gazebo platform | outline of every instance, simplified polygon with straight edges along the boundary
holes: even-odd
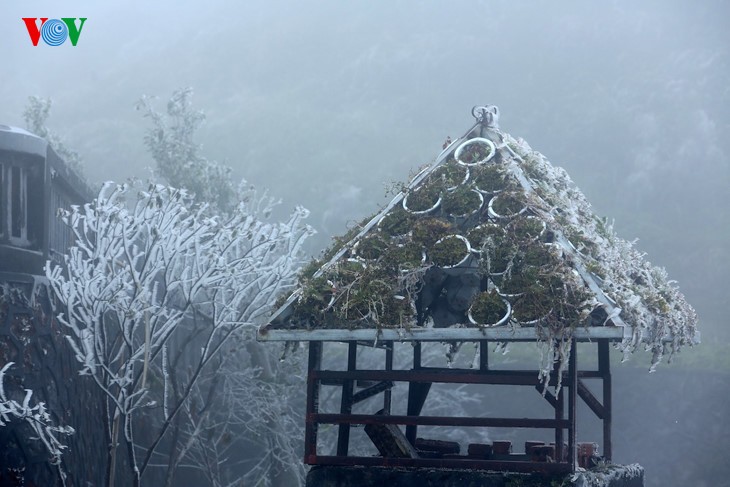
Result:
[[[258,336],[263,340],[301,340],[309,342],[309,356],[305,436],[305,463],[311,465],[462,469],[466,470],[535,473],[546,475],[564,475],[575,471],[579,465],[577,440],[576,402],[580,397],[603,424],[602,457],[606,462],[611,460],[611,400],[610,343],[624,340],[624,328],[615,326],[578,328],[572,331],[572,345],[567,369],[559,372],[557,365],[547,382],[551,389],[546,390],[537,370],[495,370],[489,366],[489,346],[501,342],[525,342],[538,340],[540,334],[536,328],[507,327],[393,330],[267,330]],[[553,408],[555,414],[547,418],[424,416],[421,412],[433,383],[527,386],[536,389]],[[521,428],[553,431],[554,441],[549,458],[538,458],[527,451],[503,454],[495,452],[436,455],[425,455],[418,451],[417,434],[419,426],[478,428]],[[480,350],[478,368],[427,367],[421,363],[422,342],[455,341],[476,343]],[[355,456],[350,453],[350,428],[365,426],[365,430],[379,451],[380,456]],[[343,342],[348,344],[347,360],[334,370],[322,369],[322,359],[326,346]],[[320,454],[317,443],[319,427],[330,424],[338,427],[337,447],[334,454]],[[363,348],[379,347],[385,351],[382,369],[358,369],[358,352]],[[341,405],[338,413],[321,412],[319,399],[322,386],[340,388]],[[577,364],[578,342],[596,344],[597,364],[596,370],[580,370]],[[398,382],[407,384],[408,392],[404,415],[391,414],[391,387]],[[382,395],[382,409],[377,412],[353,414],[353,407],[363,400]],[[589,379],[600,379],[602,388],[599,401],[585,382]],[[399,356],[406,367],[393,368],[395,353],[412,354],[412,358]],[[554,394],[559,374],[562,387]]]

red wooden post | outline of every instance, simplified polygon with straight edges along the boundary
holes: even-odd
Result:
[[[304,462],[307,464],[315,464],[317,456],[317,441],[318,425],[313,419],[318,412],[318,408],[320,385],[319,379],[315,378],[316,371],[320,369],[321,365],[322,350],[323,342],[315,341],[309,341],[309,348],[306,409],[305,424],[305,446]]]

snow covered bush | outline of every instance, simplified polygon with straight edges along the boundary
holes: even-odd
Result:
[[[270,223],[259,217],[270,212],[267,201],[254,196],[238,204],[228,216],[213,216],[206,205],[195,204],[189,192],[161,185],[121,184],[105,183],[94,202],[61,213],[61,218],[73,229],[75,241],[62,266],[47,266],[46,274],[61,305],[59,321],[69,329],[68,339],[82,368],[82,373],[90,375],[107,396],[108,404],[105,420],[110,445],[108,475],[110,486],[115,476],[118,437],[120,432],[138,486],[147,469],[179,417],[210,368],[220,367],[220,353],[231,338],[251,331],[268,312],[277,295],[293,284],[301,246],[312,231],[303,221],[308,211],[298,207],[284,223]],[[153,411],[157,419],[151,423],[145,418],[146,428],[136,428],[145,411]]]
[[[204,112],[192,109],[193,89],[187,88],[176,90],[168,100],[164,114],[156,111],[153,105],[154,97],[143,96],[137,103],[137,109],[142,111],[145,117],[152,121],[153,127],[145,134],[145,143],[156,164],[155,173],[174,187],[185,188],[192,192],[196,200],[211,205],[218,211],[229,212],[235,207],[237,192],[230,167],[207,158],[200,153],[201,146],[194,141],[195,133],[205,119]]]

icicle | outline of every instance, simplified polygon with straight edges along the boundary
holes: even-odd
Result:
[[[456,342],[452,342],[447,345],[448,349],[446,356],[447,358],[447,367],[450,368],[452,367],[456,355],[461,345],[461,344]]]
[[[162,362],[163,384],[163,412],[164,418],[168,418],[168,387],[169,377],[167,365],[167,346],[166,344],[162,346]]]
[[[281,355],[278,361],[284,363],[290,354],[295,352],[298,346],[298,342],[294,341],[286,341]]]

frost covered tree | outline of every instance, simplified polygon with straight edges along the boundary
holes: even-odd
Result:
[[[197,382],[193,394],[196,398],[186,403],[184,414],[174,423],[167,453],[155,457],[159,465],[167,470],[165,485],[173,485],[173,477],[178,468],[195,469],[202,473],[211,486],[236,485],[242,480],[245,484],[293,486],[302,482],[304,471],[297,445],[303,437],[297,401],[303,402],[304,397],[296,379],[304,364],[300,357],[280,361],[280,351],[257,342],[252,329],[248,328],[235,336],[215,368],[210,368],[205,378]],[[267,218],[276,202],[264,195],[260,196],[244,181],[236,185],[231,178],[231,168],[202,156],[201,147],[195,140],[196,131],[204,121],[204,113],[192,108],[192,89],[175,91],[167,103],[164,113],[157,112],[152,97],[142,97],[137,106],[152,123],[145,137],[145,142],[156,163],[155,174],[171,184],[186,188],[193,192],[197,202],[209,204],[208,213],[214,215],[227,215],[238,201],[245,203],[254,214]],[[183,373],[180,364],[185,362],[186,357],[173,358],[169,355],[172,367],[178,373]],[[258,308],[263,318],[271,309],[273,300]],[[293,267],[291,274],[278,276],[289,284],[294,284]],[[308,227],[306,236],[313,233]]]
[[[260,355],[266,348],[248,346],[240,340],[244,353],[232,353],[227,362],[212,379],[219,381],[218,397],[214,402],[198,393],[185,410],[184,427],[180,435],[180,449],[186,449],[185,460],[189,468],[194,465],[205,477],[207,485],[215,487],[249,485],[300,485],[305,473],[301,458],[301,441],[304,436],[301,414],[304,398],[301,385],[303,381],[302,360],[273,360],[272,354]],[[245,337],[245,341],[253,344],[253,337]],[[224,407],[209,407],[213,403]],[[250,356],[251,352],[258,353],[257,357]],[[265,368],[255,366],[269,363]]]
[[[5,389],[4,382],[5,373],[15,364],[8,361],[0,370],[0,428],[11,422],[20,421],[28,425],[35,435],[35,439],[41,442],[49,456],[49,461],[56,466],[62,485],[66,485],[66,475],[61,466],[61,457],[63,450],[67,448],[59,437],[61,435],[69,435],[74,433],[74,429],[69,426],[59,426],[54,424],[44,402],[39,402],[32,404],[32,390],[26,388],[22,401],[12,399]]]
[[[219,367],[227,341],[254,328],[279,293],[291,285],[302,243],[312,231],[302,222],[308,213],[300,207],[283,223],[269,223],[259,217],[259,199],[239,203],[227,216],[211,216],[206,205],[195,204],[188,191],[152,184],[143,189],[140,184],[122,185],[106,183],[93,203],[61,213],[62,218],[75,233],[75,245],[70,249],[63,266],[49,266],[45,272],[60,303],[59,319],[69,330],[68,339],[85,374],[90,374],[107,397],[106,427],[109,440],[108,484],[113,486],[118,460],[117,445],[124,445],[135,482],[138,486],[185,411],[193,407],[190,401],[204,377],[210,380],[209,369]]]
[[[152,127],[145,136],[145,143],[156,164],[155,175],[164,179],[174,187],[186,188],[194,194],[197,201],[209,204],[217,211],[229,212],[237,202],[237,188],[232,179],[232,171],[230,167],[208,159],[201,154],[201,145],[194,141],[195,134],[206,118],[203,112],[192,108],[192,88],[176,90],[167,103],[165,115],[154,109],[154,97],[143,96],[137,103],[137,109],[142,111],[144,117],[152,120]]]

